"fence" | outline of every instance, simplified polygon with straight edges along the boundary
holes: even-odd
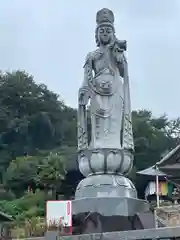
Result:
[[[113,232],[101,233],[93,234],[75,235],[63,236],[59,236],[54,232],[47,232],[45,238],[45,240],[57,240],[55,239],[62,240],[104,240],[144,240],[157,239],[161,240],[168,239],[175,239],[180,240],[180,227],[168,227],[168,228],[148,229],[141,230],[137,230],[118,232]]]

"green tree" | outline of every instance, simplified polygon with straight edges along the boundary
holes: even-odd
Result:
[[[36,183],[35,180],[38,170],[38,166],[41,162],[41,158],[36,156],[29,156],[25,157],[19,157],[14,160],[12,160],[6,172],[5,183],[6,188],[11,189],[17,196],[21,196],[28,188],[28,187],[35,188]]]
[[[151,112],[146,110],[141,110],[137,111],[133,111],[132,114],[133,129],[135,144],[135,159],[134,163],[137,170],[146,168],[154,164],[159,161],[165,151],[168,151],[175,147],[179,139],[180,135],[175,137],[173,131],[177,130],[180,125],[176,126],[172,123],[174,122],[168,120],[167,116],[153,117]]]
[[[71,146],[76,144],[76,110],[66,106],[63,102],[59,100],[59,96],[46,88],[48,87],[43,84],[36,84],[32,76],[25,72],[19,71],[14,72],[0,73],[0,153],[1,173],[9,165],[10,161],[18,156],[22,156],[27,154],[32,155],[36,154],[37,149],[51,149],[61,145],[62,143]]]
[[[39,167],[38,173],[36,178],[37,186],[43,187],[46,190],[44,191],[48,191],[51,190],[54,197],[57,198],[57,194],[56,196],[57,191],[62,185],[62,183],[65,179],[66,170],[65,165],[65,159],[61,156],[57,154],[51,154],[46,158],[45,158],[41,165],[39,165],[38,169]]]
[[[20,220],[24,220],[25,218],[29,218],[28,219],[35,216],[44,216],[44,215],[46,200],[50,200],[52,198],[51,197],[47,195],[42,191],[38,191],[34,193],[32,193],[26,192],[23,197],[10,201],[0,201],[0,211],[2,211],[8,214],[13,216],[15,218]]]

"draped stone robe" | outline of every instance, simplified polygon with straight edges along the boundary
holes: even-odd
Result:
[[[79,149],[88,148],[92,149],[101,148],[117,148],[119,149],[124,148],[133,149],[134,145],[133,142],[131,118],[130,100],[129,87],[129,83],[127,65],[124,55],[123,56],[123,63],[117,64],[112,54],[112,50],[109,48],[102,49],[100,48],[95,51],[88,54],[86,60],[84,67],[84,81],[80,91],[84,90],[86,99],[90,98],[91,129],[91,141],[89,147],[87,141],[87,124],[86,107],[83,105],[79,105],[78,114],[78,143]]]

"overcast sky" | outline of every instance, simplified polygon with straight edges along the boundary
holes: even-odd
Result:
[[[119,39],[126,39],[128,42],[128,53],[129,71],[131,87],[131,100],[133,109],[145,108],[151,110],[154,115],[160,115],[166,112],[170,118],[180,116],[180,4],[180,0],[97,0],[99,1],[73,0],[1,0],[0,5],[0,69],[5,70],[15,70],[20,69],[25,70],[34,76],[36,83],[44,83],[52,90],[59,94],[64,101],[69,105],[73,107],[77,107],[77,92],[83,78],[83,64],[86,53],[96,48],[94,36],[96,11],[104,7],[107,7],[114,11],[115,17],[116,34]]]

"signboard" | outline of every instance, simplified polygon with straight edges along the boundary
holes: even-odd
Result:
[[[47,201],[46,204],[46,224],[48,229],[52,229],[52,227],[55,231],[55,226],[59,229],[61,228],[66,229],[66,233],[72,233],[72,202],[68,200],[69,201],[64,201],[59,200],[55,201]]]

